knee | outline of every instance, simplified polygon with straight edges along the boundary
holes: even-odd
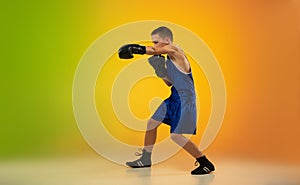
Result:
[[[157,128],[160,124],[161,123],[153,119],[149,119],[147,123],[147,131],[156,130]]]
[[[180,134],[176,134],[172,133],[170,136],[170,137],[173,141],[177,143],[178,142],[182,139],[182,135]]]
[[[182,147],[183,147],[190,141],[181,134],[174,134],[174,133],[170,135],[171,138],[174,142]]]

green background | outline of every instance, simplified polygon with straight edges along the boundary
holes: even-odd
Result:
[[[83,12],[88,12],[87,1],[1,1],[0,7],[1,31],[0,37],[1,47],[1,66],[0,70],[1,80],[1,112],[0,121],[1,125],[0,136],[0,156],[5,157],[28,156],[40,156],[65,152],[70,153],[76,152],[69,149],[82,145],[82,140],[73,115],[72,104],[72,84],[77,64],[85,50],[95,38],[97,38],[101,29],[94,30],[96,26],[86,21],[82,17]]]

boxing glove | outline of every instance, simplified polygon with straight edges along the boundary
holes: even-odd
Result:
[[[154,55],[149,58],[148,59],[149,64],[154,68],[155,72],[158,77],[162,78],[167,76],[165,64],[165,58],[163,56],[159,55]]]
[[[146,47],[141,45],[135,44],[129,44],[122,46],[118,51],[119,58],[124,59],[130,59],[134,57],[133,54],[146,54]]]

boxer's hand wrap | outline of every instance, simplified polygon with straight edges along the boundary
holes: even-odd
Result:
[[[161,78],[166,77],[167,73],[166,74],[165,62],[165,58],[163,56],[159,55],[153,55],[152,57],[148,58],[148,61],[150,64],[155,70],[156,75]]]
[[[118,50],[119,58],[124,59],[130,59],[134,57],[133,54],[146,54],[146,48],[147,47],[143,46],[136,44],[128,44],[123,46]]]

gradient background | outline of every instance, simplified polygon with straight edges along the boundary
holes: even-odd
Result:
[[[300,37],[300,0],[258,0],[240,1],[236,0],[190,1],[183,3],[174,3],[177,1],[123,1],[119,0],[101,1],[90,1],[0,1],[1,27],[0,32],[1,54],[0,81],[1,79],[0,154],[1,160],[24,158],[42,158],[46,157],[83,155],[93,152],[82,138],[73,115],[72,102],[72,83],[76,68],[83,53],[92,42],[106,32],[127,22],[146,20],[162,20],[184,26],[195,33],[207,43],[216,56],[223,71],[227,88],[227,108],[222,129],[214,142],[206,152],[217,157],[229,156],[276,162],[300,164]]]

